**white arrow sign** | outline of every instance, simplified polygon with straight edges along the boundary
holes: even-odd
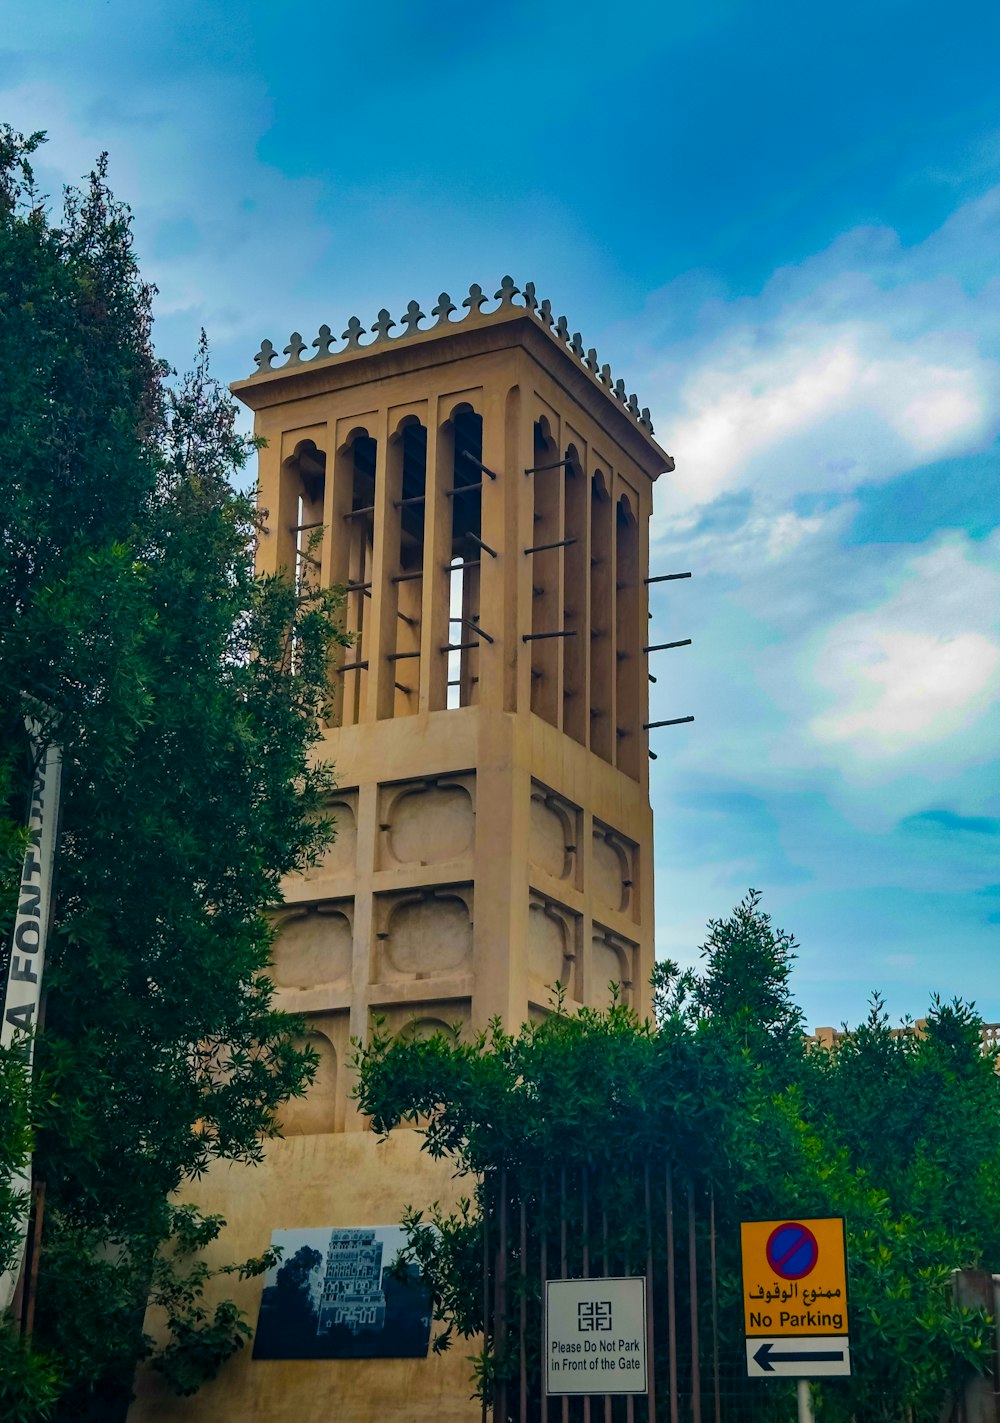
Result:
[[[753,1338],[746,1340],[747,1369],[749,1377],[763,1378],[792,1377],[849,1376],[851,1372],[849,1340],[846,1336],[813,1337]]]

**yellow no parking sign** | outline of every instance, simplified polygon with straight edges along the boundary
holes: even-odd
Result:
[[[747,1222],[741,1224],[744,1309],[748,1374],[753,1377],[811,1377],[850,1374],[845,1232],[843,1218],[810,1218]]]

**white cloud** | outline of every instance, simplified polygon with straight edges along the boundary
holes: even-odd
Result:
[[[804,492],[849,492],[862,484],[888,479],[914,464],[955,452],[981,441],[999,410],[1000,369],[973,350],[959,352],[930,334],[907,346],[884,327],[859,321],[831,326],[807,326],[786,310],[756,329],[744,327],[704,353],[702,365],[682,385],[668,440],[678,468],[670,482],[668,510],[676,512],[711,501],[732,490],[750,486],[768,503]]]
[[[984,257],[1000,237],[1000,185],[962,207],[921,243],[905,249],[894,232],[878,228],[856,229],[803,263],[777,270],[759,293],[727,301],[705,273],[689,273],[650,299],[646,314],[629,336],[636,349],[634,383],[647,394],[662,442],[675,458],[677,472],[661,481],[657,528],[668,534],[706,505],[741,492],[753,494],[753,516],[772,517],[798,496],[824,496],[828,504],[849,498],[863,486],[888,482],[917,465],[984,447],[1000,429],[1000,281]]]
[[[1000,668],[1000,646],[979,634],[962,633],[950,638],[895,631],[877,626],[864,629],[839,629],[828,645],[822,680],[833,689],[841,704],[836,711],[813,719],[811,730],[820,741],[851,741],[865,754],[884,755],[910,749],[913,744],[933,742],[959,731],[991,701],[996,693]]]
[[[819,743],[843,748],[861,761],[886,760],[957,738],[1000,699],[999,574],[978,556],[968,540],[953,535],[909,562],[891,595],[880,605],[842,619],[828,629],[811,658],[812,680],[824,708],[810,720],[809,730]],[[961,761],[968,746],[956,743],[947,759]]]

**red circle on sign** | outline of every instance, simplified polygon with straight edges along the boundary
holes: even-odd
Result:
[[[809,1228],[798,1222],[785,1222],[774,1229],[766,1242],[766,1255],[768,1264],[775,1274],[786,1280],[798,1280],[809,1274],[815,1267],[818,1259],[818,1243],[814,1234]]]

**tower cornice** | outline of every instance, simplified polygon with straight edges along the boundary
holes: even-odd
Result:
[[[595,349],[584,350],[579,333],[570,334],[564,317],[553,320],[548,301],[536,304],[531,283],[526,285],[523,305],[513,304],[519,289],[506,277],[496,298],[502,303],[494,311],[481,311],[486,298],[476,285],[463,303],[468,312],[459,322],[449,319],[456,308],[444,292],[433,310],[437,323],[425,329],[418,324],[425,319],[416,302],[410,302],[400,335],[389,335],[396,324],[384,308],[372,329],[376,339],[362,346],[363,325],[353,317],[342,338],[348,343],[339,351],[330,350],[334,340],[327,325],[312,343],[317,352],[305,361],[301,356],[308,349],[297,331],[284,349],[285,364],[271,368],[278,355],[269,340],[263,342],[256,358],[257,373],[230,386],[234,394],[254,411],[418,370],[427,369],[517,347],[522,348],[628,452],[652,480],[674,468],[674,462],[654,438],[648,409],[640,408],[635,394],[627,395],[622,380],[613,382],[609,365],[599,365]]]

